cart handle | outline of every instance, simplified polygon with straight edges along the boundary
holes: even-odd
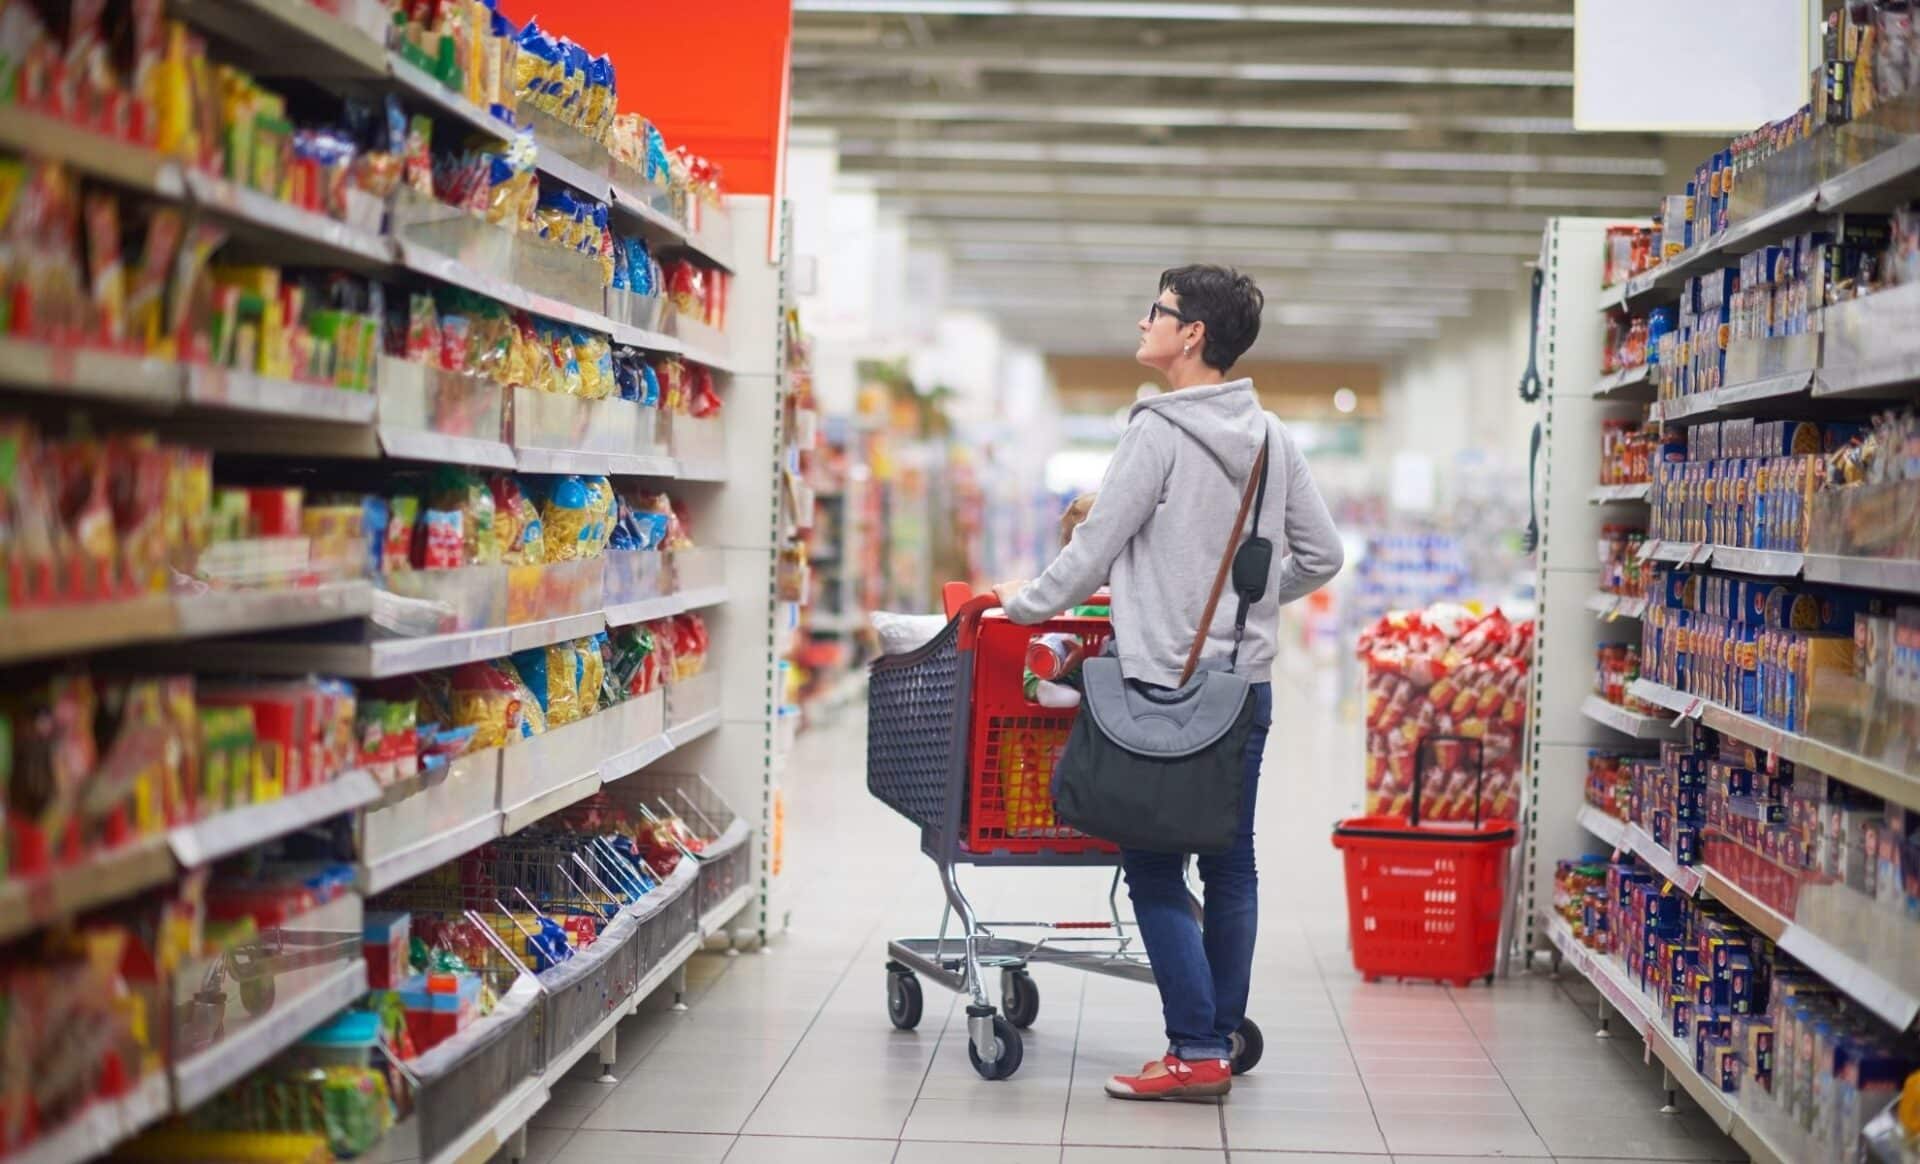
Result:
[[[990,592],[976,596],[971,596],[971,588],[966,582],[947,582],[943,588],[943,601],[949,621],[957,623],[957,648],[963,651],[972,650],[977,639],[979,623],[985,612],[1000,607],[1000,601]]]

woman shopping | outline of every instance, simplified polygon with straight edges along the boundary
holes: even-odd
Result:
[[[1010,618],[1022,624],[1040,623],[1084,599],[1104,582],[1111,590],[1114,648],[1127,683],[1148,692],[1178,687],[1196,641],[1202,668],[1229,669],[1252,685],[1253,725],[1244,747],[1244,783],[1232,848],[1197,861],[1204,892],[1204,920],[1195,919],[1185,887],[1186,854],[1123,847],[1122,867],[1162,1000],[1169,1048],[1137,1074],[1113,1076],[1107,1093],[1122,1099],[1187,1099],[1224,1095],[1231,1089],[1230,1041],[1245,1017],[1257,924],[1257,879],[1253,839],[1255,793],[1271,715],[1270,671],[1277,648],[1279,608],[1322,587],[1342,567],[1342,546],[1305,462],[1284,425],[1260,407],[1251,379],[1226,377],[1258,335],[1264,296],[1250,278],[1228,269],[1197,264],[1164,272],[1158,296],[1140,322],[1137,361],[1160,372],[1171,391],[1136,403],[1088,515],[1050,566],[1034,581],[1002,583],[994,589]],[[1203,636],[1200,627],[1222,551],[1257,532],[1278,547],[1263,593],[1249,604],[1244,630],[1237,628],[1233,604],[1218,604]],[[1254,529],[1232,527],[1265,470]]]

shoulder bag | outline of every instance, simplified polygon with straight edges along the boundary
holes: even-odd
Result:
[[[1169,689],[1127,682],[1116,657],[1086,659],[1082,669],[1083,701],[1054,774],[1053,794],[1057,819],[1083,832],[1133,849],[1175,853],[1221,854],[1231,849],[1238,829],[1244,785],[1244,750],[1254,717],[1251,683],[1233,673],[1250,606],[1265,594],[1270,575],[1272,544],[1257,534],[1268,474],[1269,436],[1250,475],[1177,688]],[[1231,661],[1226,669],[1200,669],[1200,657],[1229,573],[1239,600]],[[1250,535],[1236,546],[1250,509],[1254,517]]]

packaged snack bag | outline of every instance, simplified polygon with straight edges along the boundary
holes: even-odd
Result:
[[[593,497],[584,481],[578,477],[567,476],[553,479],[542,504],[541,523],[549,562],[570,561],[585,556],[594,536],[591,527],[594,517],[591,505]]]
[[[465,564],[465,538],[463,513],[458,510],[443,510],[429,509],[422,514],[419,565],[422,569],[446,569],[457,568]]]

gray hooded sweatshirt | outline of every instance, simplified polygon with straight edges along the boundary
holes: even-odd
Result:
[[[1274,541],[1276,558],[1265,597],[1251,607],[1235,670],[1252,682],[1268,682],[1277,649],[1279,607],[1312,593],[1337,574],[1343,563],[1343,547],[1306,464],[1284,425],[1261,409],[1250,379],[1160,394],[1135,404],[1090,513],[1043,575],[1026,585],[1005,609],[1013,621],[1030,625],[1054,616],[1110,582],[1116,651],[1126,677],[1169,687],[1178,682],[1264,435],[1270,438],[1270,466],[1259,533]],[[1223,669],[1233,646],[1233,623],[1237,602],[1229,579],[1211,624],[1201,658]]]

